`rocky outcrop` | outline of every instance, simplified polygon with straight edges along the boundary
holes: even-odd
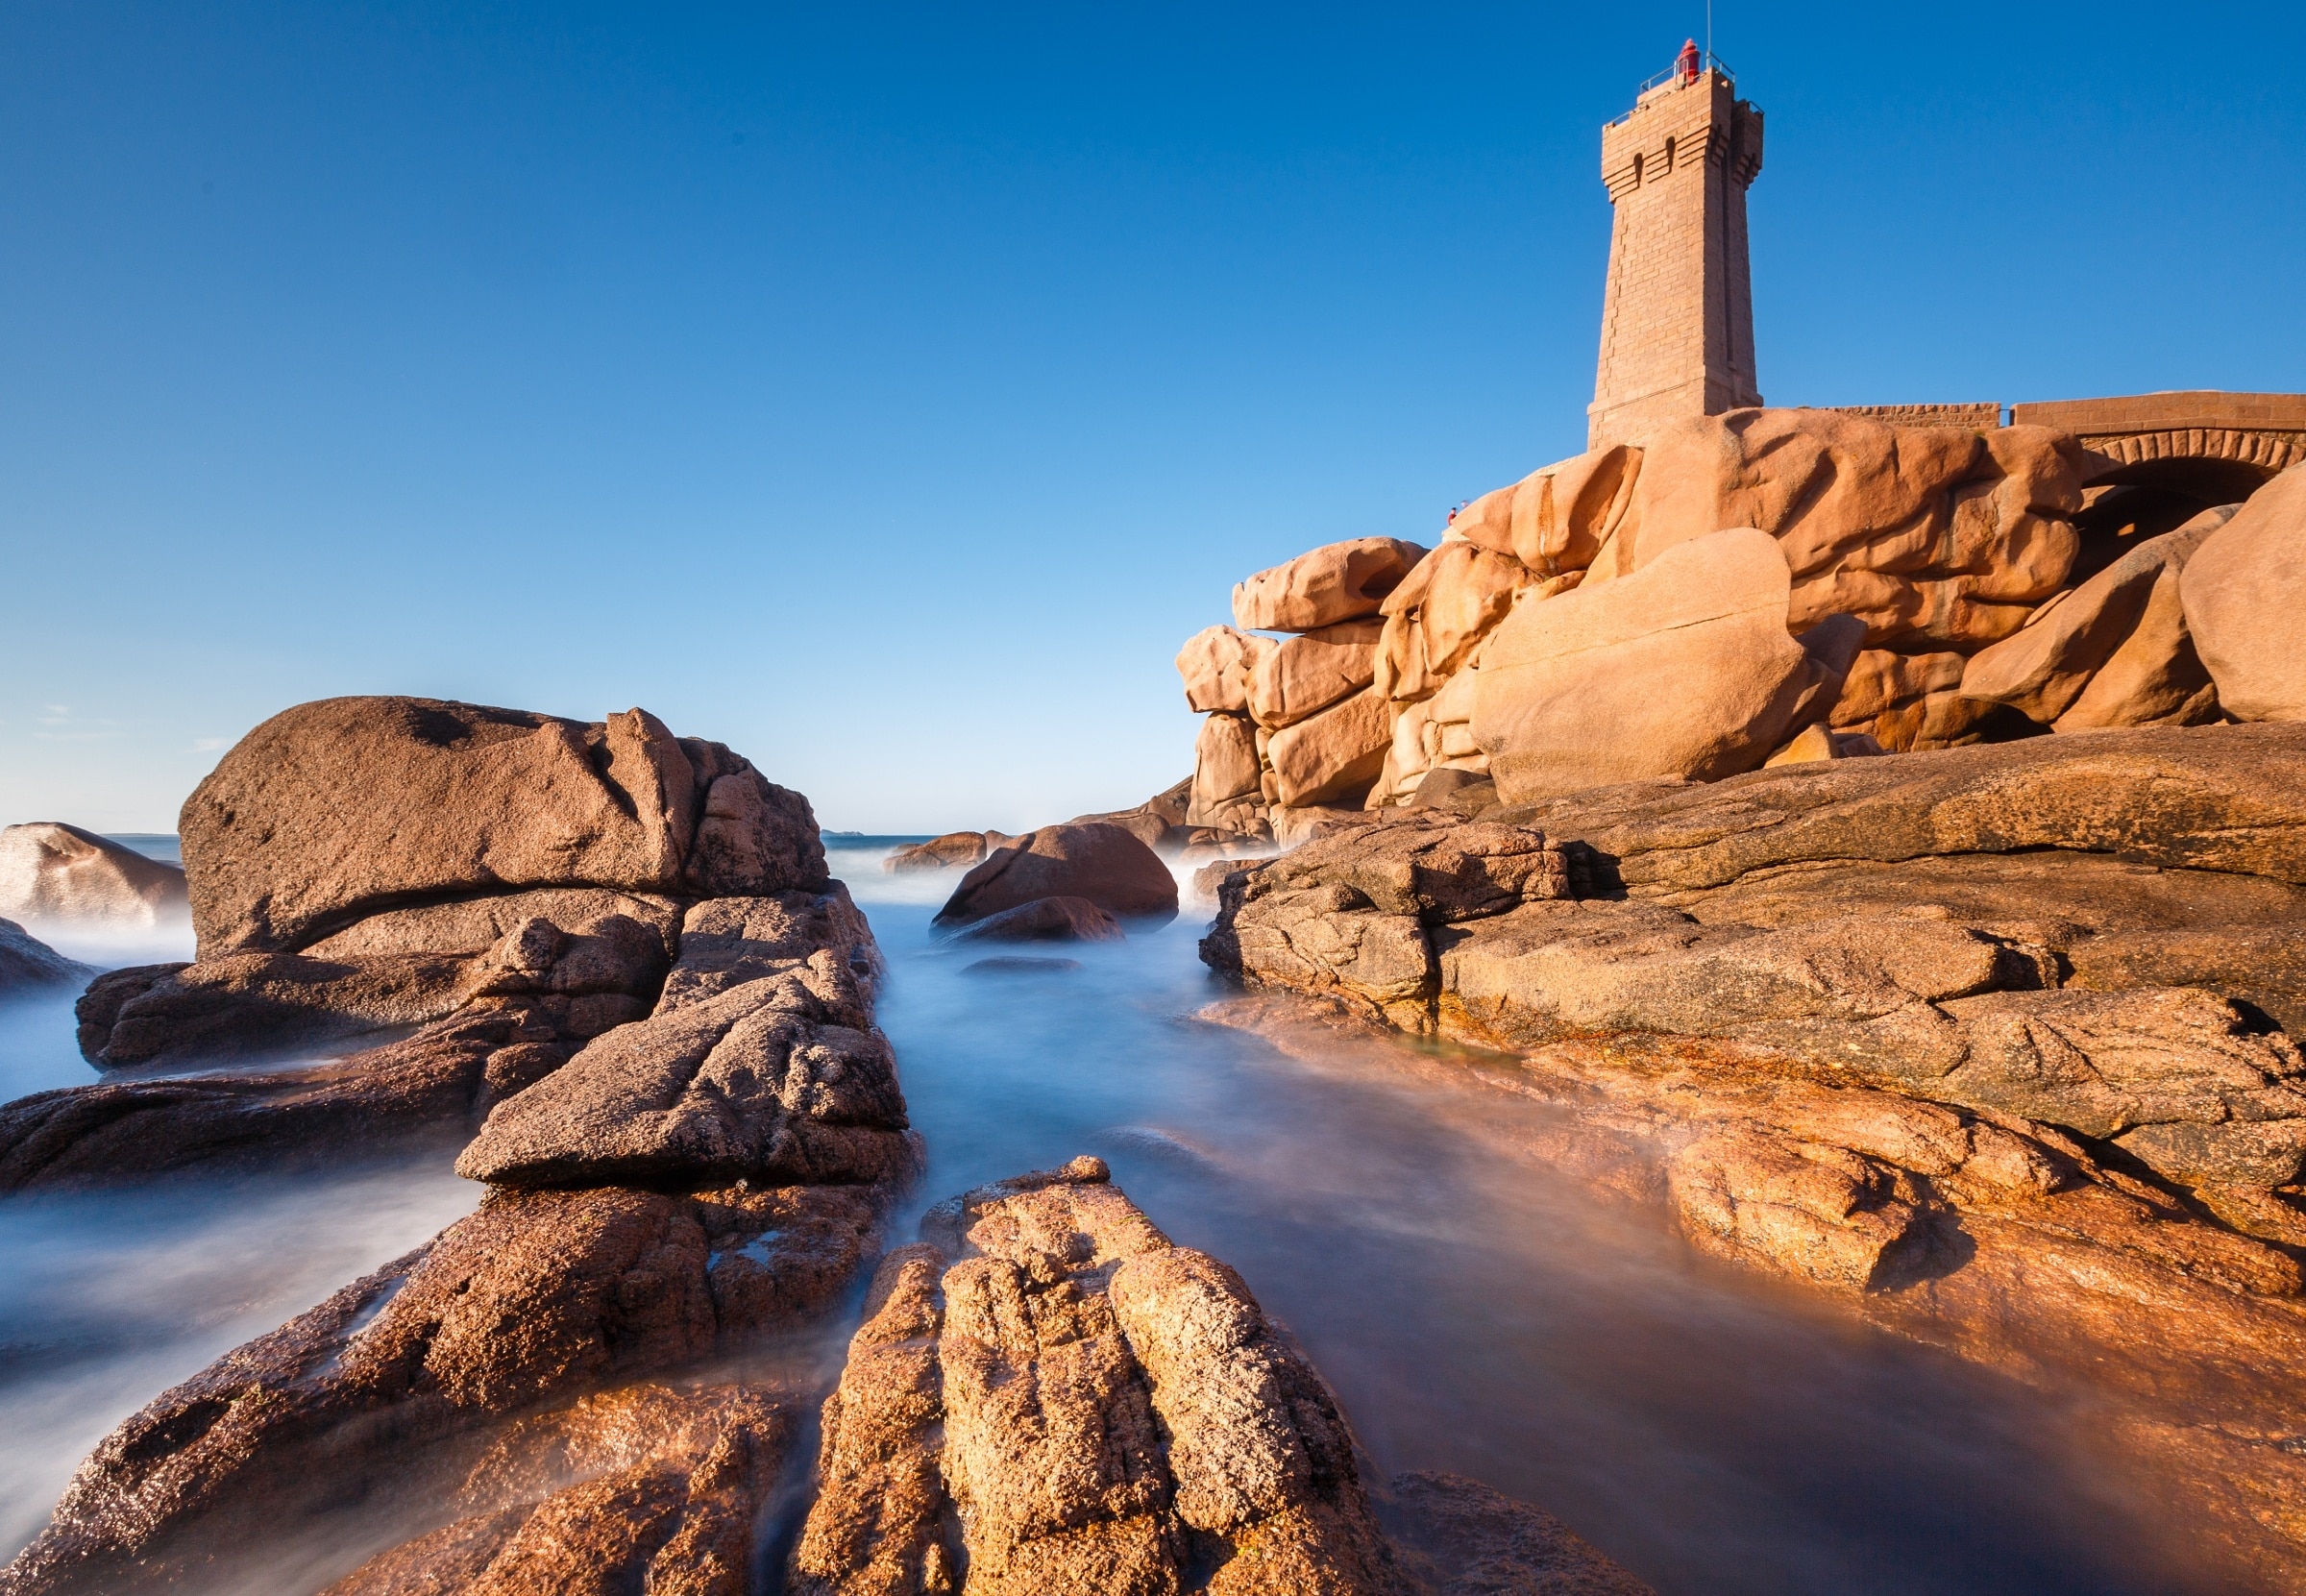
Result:
[[[1066,823],[1076,825],[1102,823],[1119,826],[1152,848],[1182,847],[1190,828],[1188,821],[1193,784],[1190,774],[1142,803],[1127,809],[1080,815]]]
[[[1258,665],[1277,647],[1272,639],[1224,626],[1213,626],[1196,634],[1182,647],[1174,663],[1183,680],[1188,706],[1199,713],[1244,713],[1248,710],[1250,682]]]
[[[0,915],[34,921],[93,922],[125,927],[151,927],[182,919],[188,913],[184,873],[180,868],[151,859],[109,839],[62,823],[32,823],[0,828]]]
[[[92,983],[78,1006],[83,1051],[103,1069],[135,1068],[138,1078],[44,1094],[0,1110],[0,1185],[88,1184],[219,1161],[241,1166],[317,1160],[417,1138],[461,1144],[490,1113],[569,1063],[584,1061],[562,1094],[631,1073],[605,1100],[559,1103],[564,1112],[608,1116],[543,1136],[540,1099],[481,1178],[595,1184],[676,1166],[696,1179],[879,1180],[907,1162],[887,1045],[871,1029],[871,942],[844,888],[826,880],[810,808],[717,744],[676,740],[638,710],[597,726],[425,700],[337,700],[284,712],[230,753],[186,806],[184,836],[204,955],[193,963],[115,970]],[[671,1094],[630,1124],[642,1074]],[[732,882],[807,880],[755,895],[724,891]],[[177,1081],[152,1072],[221,1065],[241,1068]],[[699,1105],[695,1094],[742,1088],[752,1095]],[[418,823],[408,806],[420,795],[437,806]],[[656,796],[630,807],[647,770]]]
[[[1385,701],[1374,690],[1359,693],[1312,717],[1273,733],[1265,743],[1264,793],[1271,805],[1301,808],[1360,797],[1382,770],[1389,744]]]
[[[588,724],[527,712],[417,699],[354,697],[299,705],[262,724],[234,746],[185,803],[180,822],[194,924],[203,958],[248,952],[294,952],[377,911],[541,887],[587,887],[678,896],[764,895],[824,884],[822,845],[805,798],[772,784],[722,745],[676,737],[641,709]],[[336,801],[357,787],[357,805]]]
[[[424,923],[449,917],[421,911],[377,917],[400,924],[361,922],[307,954],[229,954],[185,965],[142,967],[112,972],[91,989],[80,1006],[85,1050],[98,1068],[231,1063],[307,1053],[358,1038],[429,1024],[476,1006],[523,1002],[563,1041],[578,1042],[648,1015],[666,971],[677,906],[603,895],[531,895],[488,901],[510,925],[491,943],[466,950],[474,927]],[[558,896],[601,897],[611,901],[522,903]],[[520,913],[527,907],[550,908],[552,915]]]
[[[710,806],[675,878],[685,896],[574,879],[408,903],[372,898],[298,951],[214,952],[193,965],[114,972],[90,987],[81,1019],[114,1066],[145,1042],[256,1051],[282,1008],[316,1014],[380,1002],[390,971],[424,971],[391,993],[452,992],[454,1010],[399,1041],[317,1066],[128,1079],[30,1098],[0,1111],[0,1188],[89,1184],[199,1165],[262,1168],[376,1154],[413,1135],[464,1142],[459,1168],[489,1185],[478,1210],[421,1248],[164,1393],[109,1436],[75,1476],[47,1529],[0,1577],[9,1594],[244,1587],[284,1558],[349,1591],[647,1589],[738,1594],[748,1588],[761,1518],[785,1472],[798,1393],[732,1374],[764,1336],[792,1333],[837,1302],[877,1244],[881,1216],[921,1165],[886,1040],[873,1024],[878,950],[844,887],[824,878],[763,893],[696,893],[773,851],[727,833],[702,866]],[[357,767],[339,766],[341,836],[307,814],[283,826],[317,882],[281,857],[263,862],[282,902],[312,905],[378,841],[354,796],[368,789]],[[466,771],[452,782],[481,832],[520,805]],[[187,827],[194,880],[205,880],[200,835]],[[272,749],[307,776],[327,762]],[[528,749],[511,758],[509,780],[533,774]]]
[[[1636,448],[1618,444],[1548,467],[1465,505],[1441,539],[1374,603],[1384,622],[1365,666],[1344,605],[1241,609],[1239,625],[1309,633],[1278,644],[1221,626],[1195,635],[1179,657],[1190,705],[1210,715],[1197,747],[1195,816],[1239,836],[1282,836],[1295,807],[1408,807],[1435,772],[1486,779],[1517,767],[1524,798],[1659,773],[1708,781],[1781,759],[1941,749],[2060,732],[2294,718],[2283,599],[2301,496],[2295,468],[2251,497],[2142,539],[2093,498],[2129,490],[2083,481],[2111,468],[2070,437],[2037,427],[1909,426],[1841,412],[1754,408],[1673,423]],[[1714,572],[1722,540],[1742,529],[1767,540],[1782,570]],[[1253,578],[1239,592],[1283,592],[1306,571],[1338,566],[1340,544]],[[1788,715],[1789,638],[1808,656]],[[1826,731],[1792,749],[1811,724]]]
[[[2306,872],[2292,765],[2306,759],[2306,741],[2271,727],[2144,732],[1760,773],[1709,788],[1622,787],[1493,814],[1489,824],[1415,821],[1357,830],[1229,878],[1205,957],[1249,979],[1338,996],[1408,1028],[1518,1048],[1592,1036],[1700,1037],[1749,1049],[1760,1068],[1816,1070],[1956,1106],[2042,1121],[2117,1148],[2178,1186],[2274,1190],[2298,1181],[2306,1155],[2306,1059],[2261,1016],[2260,995],[2285,1013],[2302,1007],[2270,970],[2234,990],[2164,986],[2138,961],[2096,957],[2095,937],[2183,929],[2241,936],[2252,947],[2287,935]],[[2105,854],[2164,867],[2150,893],[2108,891]],[[2003,880],[1959,862],[2019,849],[2066,851],[2062,867],[2036,857]],[[1544,862],[1501,887],[1499,859]],[[2077,967],[2097,972],[2089,990],[2065,990]],[[1449,891],[1400,889],[1403,872]]]
[[[1407,1576],[1370,1509],[1348,1427],[1314,1368],[1227,1265],[1173,1243],[1112,1186],[1101,1160],[1082,1158],[1062,1168],[979,1189],[929,1212],[920,1244],[895,1250],[880,1265],[838,1388],[824,1405],[819,1494],[792,1555],[785,1588],[811,1596],[861,1596],[867,1592],[1170,1591],[1330,1593],[1588,1588],[1542,1582],[1576,1565],[1623,1582],[1592,1590],[1641,1589],[1545,1516],[1465,1483],[1406,1479],[1396,1519],[1416,1541],[1421,1582]],[[1484,1564],[1489,1578],[1526,1582],[1475,1587],[1453,1583]]]
[[[0,919],[0,996],[82,983],[97,973],[92,968],[64,957],[12,921]]]
[[[2299,605],[2306,601],[2306,468],[2293,466],[2253,495],[2223,527],[2205,539],[2179,582],[2184,620],[2227,712],[2245,720],[2292,721],[2306,719],[2306,666],[2295,645]]]
[[[940,927],[958,927],[1047,896],[1080,897],[1121,919],[1173,919],[1177,908],[1176,879],[1149,847],[1122,827],[1101,823],[1043,827],[994,851],[964,877],[934,920]]]
[[[2233,514],[2232,508],[2208,512],[2171,533],[2147,539],[2086,581],[2037,609],[2019,632],[1972,655],[1964,669],[1960,692],[1966,699],[2008,704],[2039,723],[2064,729],[2155,723],[2196,724],[2217,719],[2218,698],[2198,661],[2181,661],[2192,650],[2178,602],[2180,574],[2193,552]],[[2172,696],[2170,681],[2147,684],[2150,675],[2173,678],[2180,670],[2186,676],[2184,692]],[[2123,649],[2130,656],[2112,675],[2106,671]],[[2080,702],[2095,688],[2090,703]]]
[[[618,1189],[499,1194],[418,1252],[362,1280],[158,1398],[108,1436],[75,1475],[47,1528],[0,1577],[11,1596],[75,1591],[130,1592],[201,1582],[230,1589],[232,1571],[261,1568],[282,1525],[343,1522],[349,1535],[374,1535],[357,1514],[363,1500],[392,1500],[401,1516],[442,1525],[355,1576],[356,1590],[422,1589],[387,1576],[501,1563],[494,1590],[604,1588],[684,1534],[707,1546],[750,1545],[753,1514],[788,1433],[784,1413],[743,1392],[705,1390],[673,1402],[629,1383],[699,1364],[826,1306],[871,1247],[878,1209],[871,1189],[807,1187],[667,1193]],[[742,1578],[714,1585],[698,1567],[683,1589],[742,1591]],[[556,1468],[592,1479],[575,1492],[553,1491]],[[560,1584],[520,1566],[538,1557],[559,1570]],[[643,1409],[638,1446],[614,1436]],[[555,1526],[583,1532],[572,1544]]]
[[[2016,632],[2034,607],[2063,588],[2080,549],[2073,519],[2082,507],[2083,450],[2072,439],[2044,428],[1904,427],[1833,412],[1762,407],[1690,419],[1659,429],[1647,440],[1626,516],[1592,563],[1588,582],[1631,576],[1674,546],[1731,527],[1756,527],[1779,542],[1794,580],[1793,626],[1803,630],[1834,614],[1852,614],[1866,622],[1866,646],[1917,653],[1950,647],[1968,652]]]
[[[560,1067],[569,1054],[554,1029],[524,1005],[478,1010],[430,1026],[406,1040],[320,1064],[107,1082],[41,1093],[0,1106],[0,1192],[106,1186],[194,1167],[213,1172],[252,1172],[331,1166],[431,1143],[453,1149],[469,1138],[492,1107]]]
[[[692,909],[682,933],[682,953],[651,1016],[595,1039],[559,1068],[498,1106],[458,1161],[458,1171],[473,1179],[512,1186],[583,1186],[676,1178],[768,1184],[890,1181],[903,1177],[914,1160],[891,1049],[870,1020],[879,959],[868,929],[845,893],[711,899]]]

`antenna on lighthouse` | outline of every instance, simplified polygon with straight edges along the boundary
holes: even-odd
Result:
[[[1712,16],[1713,11],[1712,0],[1706,0],[1705,11],[1705,46],[1707,64],[1711,65],[1713,59],[1713,27]]]

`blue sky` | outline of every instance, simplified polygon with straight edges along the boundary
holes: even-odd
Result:
[[[1246,573],[1335,537],[1435,534],[1447,505],[1582,448],[1608,234],[1597,131],[1704,21],[1703,7],[751,7],[28,4],[0,11],[0,818],[160,830],[225,745],[282,706],[334,693],[417,692],[594,717],[635,703],[741,749],[846,829],[1003,828],[1136,801],[1190,770],[1193,726],[1167,661]],[[1765,8],[1722,0],[1715,43],[1769,120],[1752,223],[1761,390],[1775,403],[2026,400],[2181,387],[2306,389],[2305,21],[2296,7]]]

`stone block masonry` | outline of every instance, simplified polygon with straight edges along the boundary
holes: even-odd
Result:
[[[1733,81],[1710,67],[1686,83],[1678,81],[1644,93],[1631,111],[1603,131],[1603,176],[1615,209],[1595,397],[1589,411],[1589,447],[1641,440],[1660,423],[1762,404],[1755,378],[1745,193],[1761,166],[1763,119],[1753,104],[1735,98]]]

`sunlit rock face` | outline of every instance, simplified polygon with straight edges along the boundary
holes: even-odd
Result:
[[[753,1127],[779,1089],[727,1110],[715,1169],[760,1180],[874,1179],[902,1164],[903,1123],[885,1045],[867,1035],[877,953],[844,888],[829,879],[808,800],[771,783],[724,745],[676,737],[641,709],[591,724],[439,700],[377,698],[322,700],[274,716],[229,752],[185,804],[181,826],[199,958],[110,971],[90,985],[78,1007],[82,1051],[102,1069],[137,1068],[140,1077],[42,1095],[0,1110],[0,1189],[92,1183],[201,1165],[260,1167],[417,1137],[461,1143],[492,1111],[614,1034],[682,1034],[650,1068],[689,1070],[687,1020],[660,1017],[712,992],[722,1023],[713,1079],[808,1079],[816,1057],[845,1084],[783,1087],[799,1118]],[[623,1177],[668,1161],[700,1177],[699,1146],[652,1154],[596,1124],[602,1147],[507,1154],[506,1170],[552,1166],[565,1183]],[[142,1079],[151,1071],[225,1065],[241,1072],[188,1081]],[[623,1035],[611,1046],[629,1066],[650,1048]],[[791,1125],[828,1127],[796,1152]],[[614,1070],[591,1059],[576,1080]]]
[[[876,1274],[837,1390],[824,1404],[819,1493],[791,1557],[786,1588],[815,1596],[859,1596],[868,1591],[1003,1593],[1064,1589],[1391,1596],[1460,1588],[1448,1581],[1479,1563],[1487,1588],[1577,1588],[1622,1596],[1647,1589],[1542,1513],[1445,1475],[1407,1478],[1389,1515],[1411,1554],[1404,1558],[1379,1526],[1343,1415],[1312,1363],[1222,1261],[1173,1243],[1109,1181],[1103,1161],[1083,1157],[1063,1167],[978,1189],[930,1210],[920,1243],[892,1251]],[[1573,1571],[1591,1583],[1559,1587],[1539,1581]]]
[[[1214,875],[1218,911],[1202,957],[1251,990],[1209,1017],[1276,1034],[1311,1024],[1330,1039],[1379,1028],[1476,1046],[1516,1061],[1502,1088],[1560,1107],[1541,1155],[1607,1190],[1658,1205],[1698,1249],[1844,1297],[1874,1317],[2033,1376],[2054,1367],[2117,1392],[2233,1545],[2306,1571],[2306,1540],[2267,1532],[2253,1493],[2306,1504],[2306,1469],[2269,1444],[2241,1440],[2306,1418],[2299,1249],[2306,1248],[2306,1063],[2290,1028],[2306,1023],[2306,731],[2268,724],[2137,729],[1765,770],[1707,784],[1652,780],[1527,804],[1411,811]]]
[[[2306,715],[2288,623],[2306,562],[2306,468],[2292,467],[2239,503],[2140,526],[2122,518],[2119,463],[2047,427],[1977,425],[1978,419],[1753,407],[1681,419],[1543,468],[1454,511],[1439,543],[1394,571],[1370,538],[1328,545],[1246,579],[1236,591],[1236,626],[1204,628],[1176,656],[1189,706],[1208,717],[1196,749],[1195,822],[1239,837],[1288,840],[1337,810],[1431,802],[1437,773],[1498,782],[1507,801],[1530,801],[1655,774],[1707,781],[1790,759],[1827,760],[2129,727],[2291,720]],[[1363,566],[1376,575],[1360,608],[1339,597]],[[1324,601],[1281,602],[1317,580]]]

